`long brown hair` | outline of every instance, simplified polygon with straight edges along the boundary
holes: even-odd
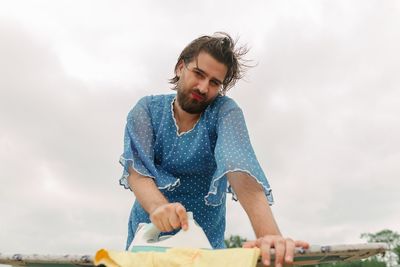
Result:
[[[210,36],[204,35],[194,40],[184,48],[179,57],[175,66],[175,76],[169,82],[174,85],[175,90],[180,77],[176,75],[177,68],[182,61],[187,64],[197,57],[201,51],[208,53],[218,61],[227,66],[227,72],[221,88],[220,93],[224,94],[238,82],[244,75],[245,70],[250,66],[246,64],[249,61],[242,58],[248,52],[248,48],[246,46],[236,47],[237,42],[232,39],[230,35],[224,32],[217,32]]]

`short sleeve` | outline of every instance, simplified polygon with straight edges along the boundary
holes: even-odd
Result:
[[[154,147],[155,137],[152,122],[152,118],[149,106],[151,96],[142,98],[128,114],[124,137],[124,150],[119,162],[124,167],[122,176],[118,182],[127,189],[130,188],[127,178],[129,175],[129,167],[131,167],[140,174],[154,179],[158,188],[161,189],[171,190],[179,185],[179,180],[164,171],[155,165],[154,154]]]
[[[235,195],[232,189],[228,184],[226,174],[230,172],[242,171],[248,174],[255,179],[262,186],[270,204],[273,203],[272,191],[265,175],[256,157],[252,147],[242,111],[232,99],[223,104],[219,113],[217,125],[217,140],[214,153],[217,167],[212,179],[209,192],[205,199],[207,204],[212,205],[220,205],[226,192],[232,192],[235,200]]]
[[[124,139],[124,151],[120,158],[120,164],[124,167],[122,176],[120,179],[120,184],[124,186],[127,190],[129,186],[127,179],[129,175],[129,167],[131,167],[141,175],[150,177],[154,179],[155,178],[153,174],[156,170],[154,168],[154,156],[153,145],[154,141],[153,132],[151,124],[151,119],[147,105],[147,101],[146,98],[142,98],[128,114],[125,130]]]

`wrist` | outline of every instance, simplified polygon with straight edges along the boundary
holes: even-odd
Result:
[[[169,203],[166,199],[165,201],[161,201],[153,203],[148,207],[147,211],[149,214],[150,215],[159,208],[165,205],[169,204]]]

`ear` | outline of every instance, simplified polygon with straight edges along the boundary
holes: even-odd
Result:
[[[180,60],[180,61],[177,66],[176,71],[176,76],[179,77],[181,76],[184,66],[184,64],[185,64],[183,60]]]

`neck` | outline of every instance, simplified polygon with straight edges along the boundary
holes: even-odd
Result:
[[[201,114],[193,114],[189,113],[182,109],[177,99],[176,98],[173,105],[174,109],[174,113],[175,117],[179,122],[184,123],[193,123],[197,122]]]

